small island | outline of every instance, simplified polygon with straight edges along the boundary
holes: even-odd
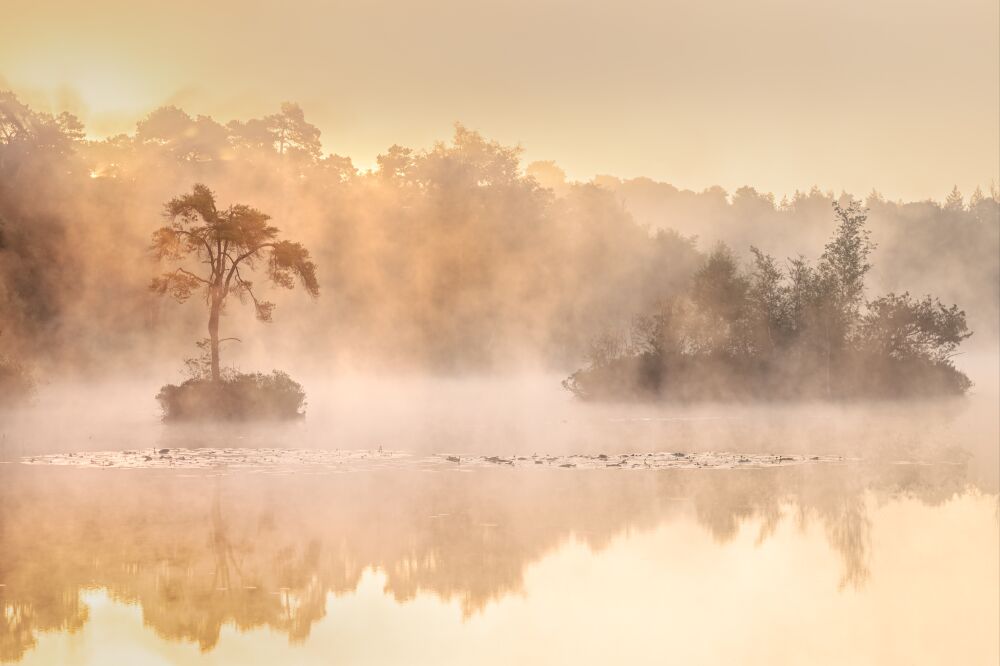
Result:
[[[855,200],[844,203],[832,202],[838,226],[815,265],[802,257],[790,259],[784,268],[773,257],[752,246],[750,265],[742,265],[731,250],[721,243],[707,256],[683,294],[662,303],[657,312],[636,317],[626,333],[601,335],[591,346],[586,366],[563,381],[564,387],[583,400],[726,400],[898,398],[965,394],[973,383],[952,362],[960,343],[971,335],[964,311],[929,296],[914,299],[909,293],[890,293],[867,301],[864,281],[872,266],[869,260],[874,245],[866,228],[867,211]]]

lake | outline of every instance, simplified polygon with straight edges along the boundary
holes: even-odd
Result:
[[[1000,660],[1000,518],[996,396],[989,388],[962,401],[913,404],[728,406],[586,405],[572,401],[547,379],[354,379],[312,386],[308,419],[289,425],[171,427],[158,424],[143,382],[109,384],[84,391],[71,385],[47,387],[34,407],[4,421],[0,460],[0,660],[24,664],[390,664],[499,663],[992,664]],[[349,460],[256,459],[260,449],[361,452]],[[91,467],[84,452],[134,450],[140,465]],[[239,463],[189,464],[197,448],[249,452]],[[666,467],[642,463],[654,452],[676,454],[683,465]],[[712,467],[698,462],[705,451],[732,453]],[[22,464],[58,452],[67,464]],[[625,454],[636,463],[612,467]]]

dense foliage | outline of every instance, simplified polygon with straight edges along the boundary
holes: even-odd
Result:
[[[217,381],[202,377],[191,378],[178,385],[165,385],[156,396],[163,410],[164,421],[202,420],[266,420],[299,418],[303,415],[305,392],[300,385],[283,372],[275,371],[270,374],[256,373],[231,373]]]
[[[284,372],[275,370],[270,373],[243,373],[233,366],[219,367],[218,342],[238,341],[234,338],[224,338],[213,344],[212,338],[204,338],[196,343],[199,354],[185,360],[186,380],[177,385],[169,384],[162,387],[156,397],[161,406],[164,420],[168,422],[210,420],[223,421],[250,420],[281,420],[296,419],[304,416],[306,394],[301,385]]]
[[[688,277],[699,259],[693,241],[668,230],[652,232],[636,224],[610,191],[584,184],[557,198],[522,169],[518,149],[505,147],[458,126],[452,140],[420,152],[394,145],[378,158],[377,167],[360,173],[347,157],[319,156],[318,134],[295,104],[270,117],[223,125],[170,108],[158,110],[138,124],[136,134],[92,142],[59,131],[57,120],[26,108],[8,94],[0,104],[0,124],[10,129],[6,141],[0,133],[0,211],[7,243],[0,298],[9,332],[0,341],[18,351],[62,363],[133,364],[138,359],[175,357],[202,326],[194,311],[175,311],[144,290],[159,270],[153,260],[142,261],[152,231],[163,224],[162,203],[194,182],[204,183],[222,200],[243,202],[273,215],[275,225],[307,246],[323,270],[317,286],[328,295],[317,305],[303,304],[261,284],[260,301],[275,303],[288,313],[284,320],[308,327],[289,355],[313,364],[346,360],[443,369],[499,367],[518,361],[571,362],[607,321],[650,307]],[[278,324],[258,337],[269,350],[289,348]],[[233,326],[243,328],[242,312],[232,311]],[[46,139],[54,131],[59,145]]]
[[[225,328],[254,333],[234,354],[246,365],[266,357],[281,365],[371,364],[439,370],[498,369],[518,365],[572,368],[603,329],[685,294],[704,253],[714,239],[767,238],[769,251],[792,257],[810,247],[835,195],[814,190],[779,203],[746,187],[729,194],[716,187],[697,193],[642,179],[567,183],[552,164],[523,165],[520,152],[459,126],[450,140],[420,151],[391,145],[369,169],[359,170],[349,158],[325,152],[318,132],[298,106],[285,103],[274,115],[222,123],[169,106],[152,112],[131,133],[97,141],[86,139],[81,124],[68,114],[54,116],[29,109],[8,92],[0,97],[0,352],[29,362],[43,374],[56,367],[112,372],[175,359],[205,328],[202,312],[157,298],[146,286],[163,270],[147,252],[151,232],[164,225],[162,203],[202,182],[222,201],[237,201],[272,215],[274,225],[310,249],[324,296],[317,304],[261,282],[252,286],[260,304],[275,304],[286,314],[271,327],[252,328],[257,308],[229,308]],[[905,288],[934,293],[968,308],[971,324],[983,335],[994,334],[1000,278],[997,255],[999,207],[993,192],[945,202],[894,203],[875,196],[868,198],[878,271],[869,277],[881,290],[900,292]]]
[[[670,399],[726,399],[891,397],[964,393],[972,384],[951,362],[960,343],[970,336],[964,312],[930,297],[918,300],[905,293],[865,300],[865,279],[872,267],[869,258],[874,248],[861,204],[853,201],[845,205],[833,204],[838,226],[816,265],[800,257],[781,267],[773,257],[753,247],[751,265],[742,267],[729,248],[720,244],[695,272],[688,291],[664,302],[656,314],[639,317],[624,337],[603,336],[592,348],[588,367],[573,374],[563,385],[581,398],[660,397]]]

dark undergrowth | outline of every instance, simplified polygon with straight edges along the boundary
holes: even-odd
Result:
[[[682,356],[663,358],[654,353],[648,352],[636,355],[619,357],[578,371],[562,382],[564,387],[583,400],[664,401],[687,402],[702,401],[819,400],[904,399],[965,394],[972,382],[950,362],[921,358],[891,358],[858,352],[842,355],[829,370],[822,363],[805,364],[777,361],[764,361],[705,356]]]
[[[304,416],[305,393],[301,385],[293,380],[284,372],[274,370],[271,374],[257,373],[232,373],[216,381],[205,378],[191,378],[177,386],[169,384],[163,387],[156,397],[162,407],[164,421],[231,420],[282,420],[297,419]]]
[[[33,378],[29,370],[23,365],[15,361],[0,356],[0,408],[14,406],[28,401],[34,393],[35,385]]]

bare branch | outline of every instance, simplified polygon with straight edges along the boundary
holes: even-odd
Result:
[[[213,274],[216,272],[216,258],[212,251],[209,243],[204,237],[189,230],[187,230],[175,225],[170,227],[163,227],[154,234],[154,247],[157,247],[158,237],[162,243],[163,234],[165,231],[182,236],[190,237],[193,241],[202,243],[208,253]]]
[[[179,267],[174,271],[155,278],[151,281],[150,287],[153,291],[163,295],[168,293],[179,302],[184,302],[190,297],[199,284],[208,282],[203,279]]]
[[[228,273],[225,283],[227,289],[234,274],[237,272],[238,265],[245,260],[259,252],[261,250],[268,247],[275,247],[277,243],[270,242],[255,246],[254,248],[238,256],[235,260],[231,260],[231,267]]]
[[[261,321],[266,322],[270,322],[274,307],[274,303],[259,300],[254,293],[252,289],[252,283],[245,280],[241,277],[237,268],[235,275],[237,279],[237,289],[243,290],[252,300],[254,304],[257,318]]]
[[[211,282],[183,268],[177,268],[175,273],[179,272],[187,275],[194,279],[199,281],[207,285],[211,285]]]

